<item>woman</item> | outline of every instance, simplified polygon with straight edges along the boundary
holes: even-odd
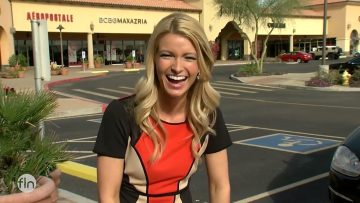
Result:
[[[219,108],[219,94],[210,86],[211,71],[214,61],[212,52],[205,34],[199,22],[187,15],[179,13],[174,13],[161,20],[157,25],[149,41],[145,60],[146,74],[140,79],[135,88],[135,95],[111,102],[105,111],[93,152],[98,153],[98,186],[100,202],[108,203],[112,202],[131,203],[139,202],[158,203],[177,202],[188,203],[192,202],[189,186],[189,179],[196,170],[201,156],[205,158],[209,181],[210,202],[217,203],[225,203],[230,202],[230,188],[228,172],[227,147],[231,145],[231,141]]]

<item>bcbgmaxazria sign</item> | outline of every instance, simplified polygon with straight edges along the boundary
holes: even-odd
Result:
[[[104,17],[99,17],[99,23],[103,23],[118,24],[147,24],[147,20],[146,19],[132,18],[126,18]]]

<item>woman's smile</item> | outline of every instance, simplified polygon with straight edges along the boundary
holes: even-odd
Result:
[[[160,91],[168,97],[178,98],[186,96],[189,89],[194,83],[196,79],[196,76],[199,71],[197,59],[197,53],[191,41],[183,36],[177,34],[169,33],[160,38],[158,51],[156,55],[156,67],[157,77],[159,81],[160,85]]]

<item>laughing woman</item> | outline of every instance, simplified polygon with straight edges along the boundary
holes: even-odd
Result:
[[[105,203],[115,202],[128,203],[193,203],[189,188],[189,179],[196,171],[200,160],[203,156],[207,168],[209,188],[209,200],[213,203],[230,203],[230,187],[228,169],[227,147],[232,143],[219,107],[220,94],[210,85],[211,73],[214,61],[209,43],[201,25],[193,18],[183,13],[174,13],[162,19],[157,25],[149,41],[145,61],[146,73],[137,83],[134,96],[112,101],[105,111],[94,148],[94,152],[98,154],[97,163],[99,201]]]

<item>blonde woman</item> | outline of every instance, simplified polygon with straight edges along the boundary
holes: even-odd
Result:
[[[99,201],[103,203],[119,202],[124,203],[193,203],[189,188],[189,179],[195,172],[198,166],[200,157],[204,157],[208,175],[210,202],[215,203],[230,203],[230,188],[228,170],[227,148],[232,143],[219,108],[219,93],[210,85],[211,73],[214,61],[210,46],[205,34],[199,22],[187,15],[179,13],[174,13],[162,19],[157,25],[149,41],[145,61],[146,73],[137,83],[134,96],[112,101],[107,108],[100,127],[94,150],[98,155],[97,171],[98,181]]]

